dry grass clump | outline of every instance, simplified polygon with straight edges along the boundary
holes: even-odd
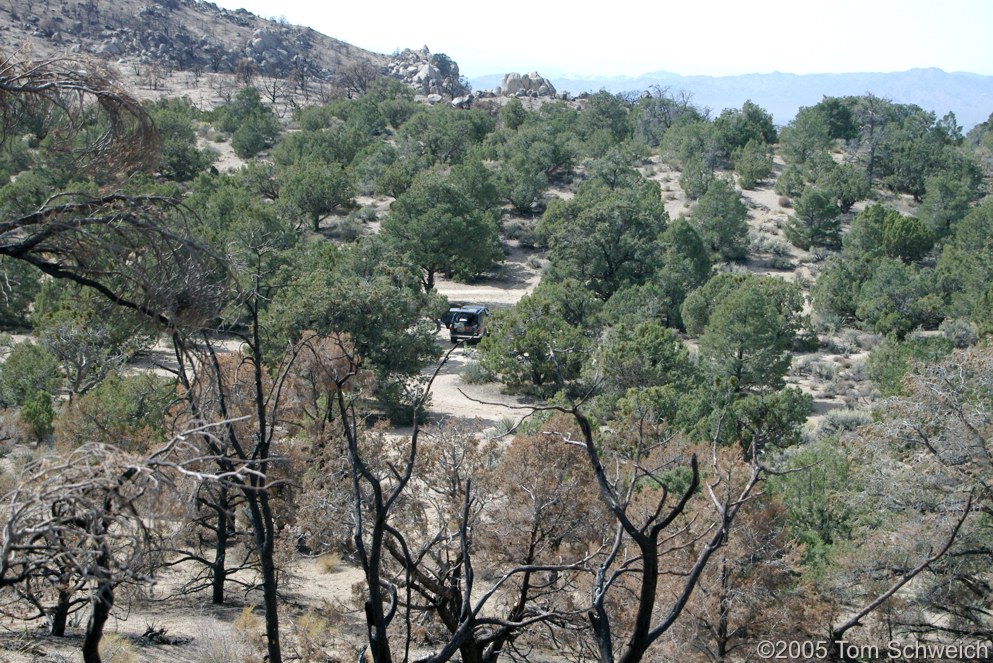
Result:
[[[317,560],[320,571],[325,574],[331,574],[339,570],[341,559],[340,553],[335,552],[330,552],[320,556]]]
[[[335,659],[331,658],[331,652],[334,647],[337,630],[329,619],[315,610],[308,610],[291,623],[291,631],[290,636],[293,650],[298,660],[304,663],[324,663]]]
[[[140,663],[141,659],[137,648],[124,637],[117,634],[112,633],[106,635],[102,640],[100,646],[100,651],[102,659],[111,663]]]
[[[247,652],[255,652],[259,655],[255,658],[261,659],[262,654],[265,650],[267,644],[264,619],[254,613],[252,606],[245,606],[242,611],[232,623],[232,627],[239,641]]]
[[[225,630],[218,629],[202,633],[196,640],[196,645],[191,659],[197,663],[242,663],[249,660],[261,660],[261,656],[256,654],[244,643],[240,641],[240,637]]]

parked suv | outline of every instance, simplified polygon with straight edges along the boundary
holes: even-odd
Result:
[[[471,344],[478,343],[485,333],[485,319],[489,311],[486,307],[478,305],[466,305],[450,308],[443,318],[443,322],[450,331],[450,338],[452,343],[463,341]]]

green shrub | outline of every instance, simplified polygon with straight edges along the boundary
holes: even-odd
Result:
[[[772,150],[766,145],[751,138],[745,146],[735,149],[731,156],[735,172],[739,176],[738,183],[743,189],[754,189],[760,181],[764,180],[772,173],[773,163]]]
[[[130,451],[141,452],[165,439],[164,420],[168,408],[174,399],[174,385],[170,380],[147,373],[123,376],[115,373],[110,375],[92,390],[81,396],[73,403],[63,408],[56,430],[58,443],[65,447],[74,448],[89,442],[98,442],[115,445]]]
[[[789,164],[781,173],[774,186],[774,191],[784,197],[795,198],[800,196],[806,186],[806,179],[801,168],[795,164]],[[783,205],[783,201],[781,197],[780,206],[789,207],[789,205]]]
[[[970,346],[976,343],[979,337],[979,331],[976,325],[970,321],[958,319],[947,319],[940,324],[939,329],[953,344],[957,348],[962,349]]]
[[[395,426],[411,426],[414,422],[414,405],[421,394],[420,385],[413,381],[406,383],[397,379],[393,379],[379,386],[376,391],[377,402],[384,416]],[[430,394],[424,401],[420,410],[418,418],[420,422],[425,421],[430,403]]]
[[[237,156],[243,159],[251,158],[274,144],[278,131],[278,127],[274,127],[263,119],[255,117],[248,120],[235,130],[231,139],[232,148]]]
[[[767,263],[770,269],[783,270],[792,270],[796,268],[796,263],[789,258],[780,256],[774,256],[767,261]]]
[[[796,246],[806,250],[816,246],[836,248],[840,246],[841,229],[840,210],[832,198],[825,191],[812,187],[807,187],[795,205],[796,214],[790,217],[784,228],[784,233],[789,241]]]
[[[350,214],[344,218],[335,219],[331,226],[331,233],[333,237],[343,242],[353,242],[361,236],[363,228],[362,224],[354,215]]]
[[[870,354],[866,362],[866,373],[884,395],[900,395],[903,391],[902,381],[914,362],[934,362],[951,352],[953,345],[951,340],[942,336],[911,336],[902,341],[892,337],[885,338]]]
[[[55,416],[51,394],[41,391],[35,391],[27,396],[20,410],[20,419],[26,426],[31,435],[37,442],[41,442],[53,432],[53,423]]]
[[[0,327],[9,328],[27,327],[31,304],[40,288],[40,283],[39,279],[41,272],[31,265],[21,260],[6,258],[0,258],[0,272],[3,276],[0,280]]]
[[[478,361],[468,361],[461,371],[461,379],[468,384],[482,384],[493,381],[495,379],[493,375],[484,369]]]
[[[28,397],[38,392],[50,392],[58,386],[60,379],[58,363],[54,356],[39,344],[24,341],[14,345],[0,368],[0,405],[10,407],[23,405]]]

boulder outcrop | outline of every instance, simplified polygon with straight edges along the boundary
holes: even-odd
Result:
[[[493,93],[505,96],[524,97],[555,96],[557,91],[551,82],[536,72],[521,74],[514,72],[505,75],[498,89]]]
[[[439,95],[453,98],[466,96],[470,89],[466,81],[460,76],[458,64],[443,53],[432,54],[425,46],[418,50],[406,49],[392,57],[386,66],[388,74],[405,82],[423,95]]]

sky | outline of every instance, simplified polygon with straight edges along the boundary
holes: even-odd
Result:
[[[993,75],[993,2],[987,0],[763,0],[759,2],[716,0],[617,0],[593,3],[585,11],[580,5],[549,0],[497,0],[489,2],[438,0],[415,2],[409,0],[214,0],[215,4],[228,9],[243,8],[264,18],[284,19],[377,53],[428,46],[432,53],[444,53],[459,63],[461,74],[469,78],[492,74],[537,71],[543,75],[633,76],[662,70],[684,75],[726,75],[779,72],[800,74],[904,71],[911,68],[934,67],[948,71]]]

